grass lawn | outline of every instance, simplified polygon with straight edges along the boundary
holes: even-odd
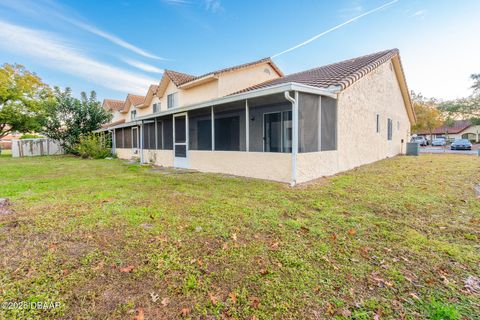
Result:
[[[124,163],[120,160],[86,160],[70,157],[0,158],[0,197],[10,198],[12,213],[0,215],[0,302],[10,301],[61,302],[60,307],[52,309],[18,309],[0,308],[0,319],[133,319],[137,313],[139,319],[211,318],[244,319],[424,319],[473,319],[480,316],[480,292],[465,288],[465,281],[470,277],[480,278],[480,201],[475,198],[474,185],[480,182],[480,158],[473,156],[451,155],[423,155],[419,157],[398,157],[382,161],[302,187],[292,188],[278,183],[210,174],[173,172]]]

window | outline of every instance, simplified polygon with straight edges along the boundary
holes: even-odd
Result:
[[[132,110],[131,113],[131,120],[134,120],[136,117],[136,113],[137,111],[136,110]]]
[[[392,131],[393,121],[391,119],[387,119],[387,138],[388,140],[392,140]]]
[[[378,113],[376,116],[376,132],[379,133],[380,131],[380,116]]]
[[[154,103],[153,106],[153,113],[156,113],[160,111],[161,110],[161,106],[160,102],[158,103]]]
[[[167,108],[170,109],[178,106],[178,93],[172,93],[167,96]]]

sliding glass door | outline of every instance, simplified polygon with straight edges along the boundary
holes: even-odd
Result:
[[[282,112],[264,113],[264,152],[291,152],[292,144],[292,111],[286,111]]]

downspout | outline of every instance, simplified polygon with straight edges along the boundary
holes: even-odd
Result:
[[[295,92],[295,98],[291,97],[289,91],[285,91],[284,94],[286,99],[292,103],[292,118],[293,126],[292,124],[293,129],[292,136],[292,176],[291,185],[292,187],[296,185],[297,175],[297,165],[298,143],[298,92]]]

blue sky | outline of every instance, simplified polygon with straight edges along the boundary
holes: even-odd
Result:
[[[196,75],[217,69],[275,55],[342,23],[385,5],[382,9],[366,15],[292,51],[277,56],[273,59],[286,74],[394,47],[399,48],[410,89],[438,98],[447,99],[469,95],[469,74],[480,73],[478,32],[480,28],[480,0],[449,1],[414,0],[276,1],[179,0],[60,1],[50,0],[0,0],[0,63],[20,63],[40,75],[49,85],[70,86],[76,95],[81,91],[95,90],[100,98],[125,98],[127,92],[145,94],[149,84],[159,82],[163,69],[171,69]]]

